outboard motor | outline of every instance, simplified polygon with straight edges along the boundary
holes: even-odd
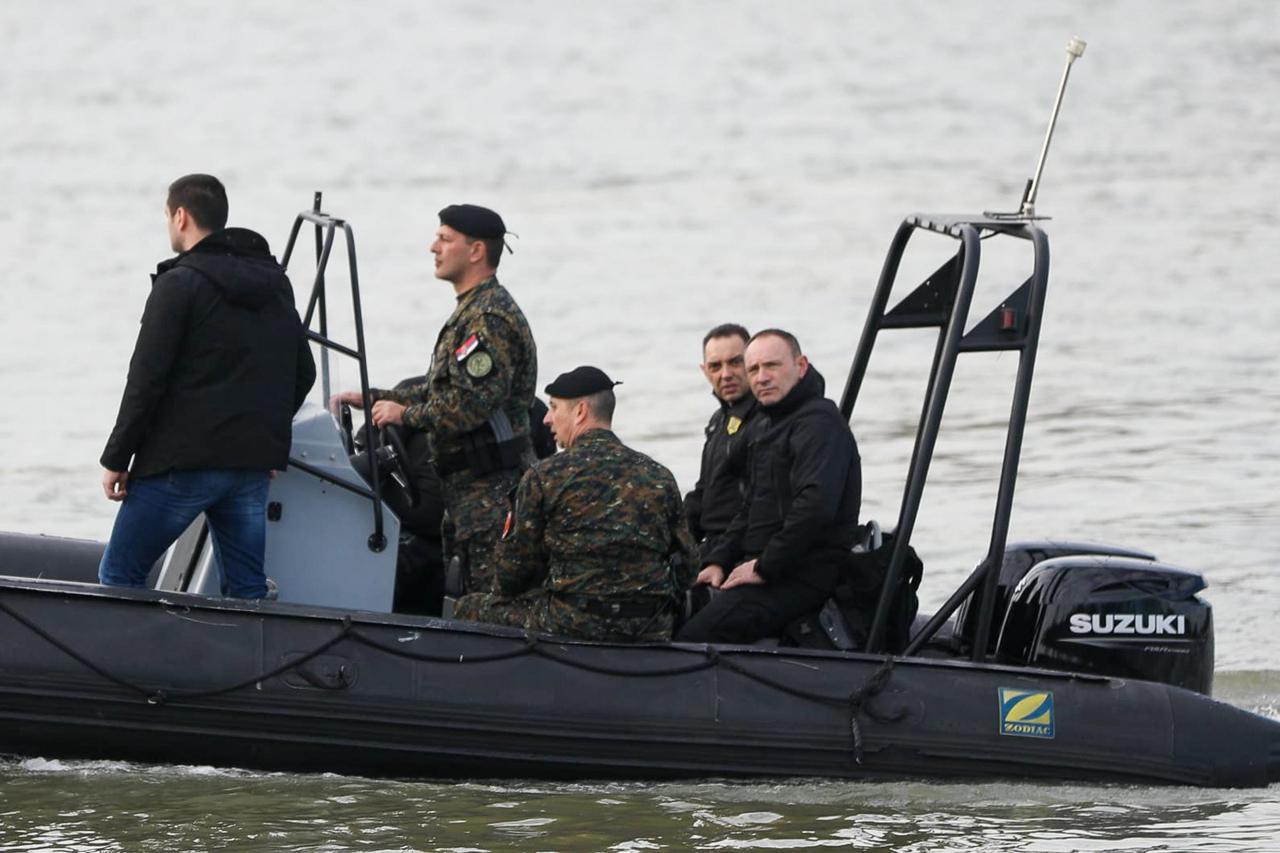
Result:
[[[991,623],[993,627],[986,651],[988,655],[995,655],[999,627],[1004,619],[1012,592],[1032,568],[1042,562],[1053,558],[1072,555],[1122,556],[1155,561],[1157,556],[1146,551],[1098,543],[1050,540],[1011,543],[1006,546],[996,589],[996,598]],[[958,637],[966,648],[972,648],[977,629],[978,615],[972,595],[958,609],[956,619]]]
[[[1206,585],[1202,575],[1144,559],[1086,554],[1053,558],[1034,565],[1014,588],[997,642],[996,656],[999,662],[1162,682],[1209,695],[1213,676],[1212,608],[1196,596]]]

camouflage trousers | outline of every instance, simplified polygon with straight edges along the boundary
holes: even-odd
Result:
[[[467,591],[477,593],[489,593],[494,589],[495,569],[496,562],[495,555],[496,545],[500,538],[500,531],[486,531],[473,533],[469,539],[454,543],[455,553],[460,555],[467,567]]]
[[[479,479],[465,471],[446,478],[444,486],[448,520],[445,525],[451,532],[446,537],[446,556],[459,555],[467,566],[467,588],[469,592],[487,593],[494,590],[495,552],[510,505],[508,495],[518,482],[522,471],[501,471]]]
[[[664,612],[645,617],[607,617],[583,611],[555,598],[546,588],[536,588],[510,598],[491,593],[477,593],[464,596],[457,601],[452,614],[456,619],[517,627],[532,632],[606,642],[666,641],[671,638],[673,618],[670,612]]]

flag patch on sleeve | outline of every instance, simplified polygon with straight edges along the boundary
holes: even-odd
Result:
[[[471,334],[460,346],[455,349],[455,356],[458,361],[462,361],[469,355],[479,346],[480,342],[477,334]]]

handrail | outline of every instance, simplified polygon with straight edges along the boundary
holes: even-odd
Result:
[[[321,346],[322,393],[327,402],[332,393],[328,360],[330,350],[353,358],[358,364],[362,400],[365,412],[370,412],[373,404],[368,377],[366,344],[364,334],[354,236],[351,226],[344,220],[320,211],[321,193],[316,192],[312,211],[301,211],[295,218],[281,263],[287,269],[303,222],[315,225],[316,271],[303,320],[308,338]],[[326,272],[331,256],[335,236],[340,229],[343,233],[347,251],[348,270],[351,288],[356,341],[354,348],[339,343],[329,338],[327,325]],[[370,442],[371,490],[365,490],[323,474],[311,466],[290,458],[291,465],[372,500],[374,529],[368,540],[370,550],[380,553],[387,545],[382,494],[382,472],[378,454],[380,439],[377,431],[370,429],[368,433]],[[318,310],[320,331],[312,331],[310,326]]]
[[[1019,365],[1014,387],[1000,481],[988,552],[984,561],[986,572],[982,588],[972,658],[976,663],[985,659],[991,631],[1000,569],[1006,544],[1028,407],[1048,279],[1049,251],[1047,235],[1039,228],[1029,222],[1022,231],[1026,239],[1032,240],[1034,255],[1034,269],[1025,286],[1029,286],[1028,301]]]
[[[839,408],[851,420],[880,329],[938,327],[939,331],[900,507],[890,560],[865,647],[869,654],[882,650],[891,606],[900,582],[959,354],[971,352],[1018,350],[1021,354],[1011,405],[1000,480],[987,556],[944,606],[907,645],[912,653],[933,635],[969,594],[980,595],[973,659],[983,661],[988,647],[1000,566],[1006,543],[1048,276],[1048,237],[1033,222],[1000,220],[984,216],[948,217],[917,215],[903,220],[887,254]],[[979,270],[983,233],[1030,240],[1034,251],[1033,273],[1012,295],[966,334],[965,329]],[[886,310],[910,236],[919,228],[952,237],[960,243],[954,257],[891,309]]]

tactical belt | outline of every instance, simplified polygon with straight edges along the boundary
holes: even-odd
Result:
[[[534,457],[532,443],[528,435],[516,436],[504,410],[498,409],[486,423],[463,437],[464,447],[459,450],[436,453],[434,467],[441,478],[463,471],[469,471],[478,477],[499,471],[521,468]]]
[[[474,464],[474,454],[469,454],[465,451],[438,453],[434,459],[434,466],[438,475],[443,478],[462,471],[471,471],[479,476],[501,470],[509,470],[521,467],[520,463],[503,466],[495,464]],[[532,450],[532,444],[526,440],[525,444]]]
[[[671,602],[663,596],[647,596],[624,599],[611,599],[563,593],[553,593],[555,598],[589,614],[606,618],[648,618],[661,614],[669,608]]]

